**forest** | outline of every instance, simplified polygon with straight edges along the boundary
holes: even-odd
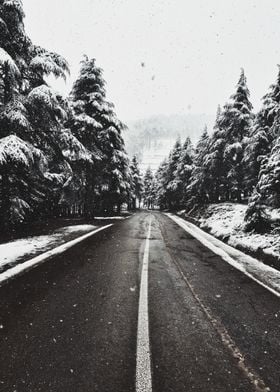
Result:
[[[194,148],[189,137],[182,143],[178,140],[167,158],[160,166],[155,175],[148,168],[144,178],[144,199],[147,206],[152,207],[156,199],[159,208],[177,211],[184,209],[190,211],[197,207],[211,203],[230,202],[244,203],[249,205],[245,216],[245,229],[249,231],[263,232],[269,229],[270,222],[266,212],[267,207],[280,208],[280,67],[278,73],[275,83],[270,86],[269,90],[262,100],[262,106],[258,113],[254,115],[245,74],[243,68],[234,92],[227,103],[222,107],[218,107],[213,133],[209,133],[205,128],[198,142]]]
[[[144,206],[150,208],[156,207],[176,211],[183,209],[191,210],[197,206],[228,201],[249,204],[245,218],[247,230],[263,231],[270,225],[265,210],[267,206],[280,207],[280,67],[276,80],[263,98],[261,110],[254,114],[243,68],[234,92],[224,107],[218,107],[214,129],[208,132],[206,127],[195,147],[188,136],[183,143],[178,139],[168,157],[164,160],[155,174],[149,168],[142,179],[136,156],[130,160],[126,151],[123,136],[126,125],[118,119],[113,104],[106,98],[106,83],[101,69],[94,58],[89,58],[85,55],[81,62],[80,72],[68,97],[63,97],[48,84],[48,76],[66,79],[70,71],[67,61],[62,56],[34,44],[26,34],[24,26],[24,13],[22,2],[18,0],[0,0],[0,218],[4,229],[45,217],[72,216],[93,217],[97,214],[112,214],[120,211],[123,204],[129,208],[134,209],[143,196]]]
[[[3,229],[15,227],[23,222],[29,222],[45,217],[50,218],[60,216],[82,216],[93,217],[96,213],[110,214],[120,210],[122,203],[133,207],[141,185],[140,174],[136,157],[130,161],[126,152],[122,135],[125,126],[116,116],[113,104],[107,100],[102,69],[97,66],[95,59],[90,59],[85,55],[81,62],[80,72],[68,97],[64,97],[55,91],[47,82],[49,76],[66,79],[70,71],[67,61],[60,55],[33,44],[25,32],[24,23],[24,12],[21,0],[0,0],[0,217]]]

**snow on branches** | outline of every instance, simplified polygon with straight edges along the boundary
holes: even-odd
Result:
[[[21,17],[22,19],[25,15],[23,9],[23,7],[22,0],[4,0],[3,6],[8,9],[13,10],[15,10]]]
[[[2,66],[7,65],[8,69],[8,72],[12,74],[12,76],[17,77],[21,76],[20,75],[20,72],[16,63],[12,57],[2,48],[0,46],[0,65]]]
[[[33,165],[36,159],[42,159],[43,155],[41,151],[14,135],[11,135],[0,139],[0,165],[3,166],[10,164],[13,164],[18,166],[23,165],[21,166],[29,167]]]
[[[85,162],[92,163],[93,161],[91,152],[73,135],[69,129],[65,129],[60,133],[58,142],[65,158],[71,162],[83,161]]]
[[[53,52],[49,52],[44,49],[40,47],[34,46],[34,52],[35,56],[32,59],[29,65],[30,68],[33,72],[48,76],[52,74],[56,77],[61,77],[66,80],[66,74],[69,73],[69,66],[67,62],[63,57],[58,54]]]

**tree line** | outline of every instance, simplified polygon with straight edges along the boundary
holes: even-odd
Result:
[[[145,175],[144,184],[144,196],[147,204],[149,199],[154,200],[161,209],[177,210],[184,209],[190,210],[195,207],[210,203],[227,202],[225,201],[248,203],[246,218],[248,230],[265,230],[268,222],[265,212],[265,206],[280,207],[280,66],[277,79],[270,87],[268,93],[262,98],[262,106],[258,113],[254,115],[246,79],[243,68],[234,93],[223,107],[218,107],[214,128],[211,134],[204,130],[195,148],[188,137],[183,144],[178,139],[167,159],[163,161],[154,177],[149,169]]]
[[[97,213],[111,214],[115,210],[120,210],[122,203],[136,207],[136,198],[140,197],[142,181],[136,156],[130,161],[126,153],[122,133],[126,126],[116,117],[113,104],[107,100],[102,69],[96,65],[96,60],[85,56],[81,63],[80,73],[68,97],[64,97],[52,89],[46,79],[51,75],[65,80],[69,73],[68,62],[60,55],[33,44],[24,29],[24,13],[21,0],[0,0],[0,216],[2,227],[9,227],[44,216],[49,217],[75,215],[84,215],[92,217]]]

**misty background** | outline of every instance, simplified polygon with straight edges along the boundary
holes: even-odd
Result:
[[[62,54],[70,63],[71,75],[66,82],[51,80],[52,85],[64,94],[69,93],[73,81],[77,77],[80,61],[84,53],[96,58],[99,66],[103,68],[107,86],[108,98],[115,104],[117,116],[129,126],[129,131],[125,135],[128,152],[131,154],[140,151],[143,157],[142,147],[156,146],[158,153],[160,144],[165,146],[160,154],[170,150],[170,146],[180,134],[182,138],[189,135],[195,143],[206,124],[210,133],[218,104],[222,105],[228,100],[238,79],[242,66],[245,70],[255,111],[259,109],[262,97],[276,77],[280,53],[280,49],[274,43],[280,41],[280,6],[278,0],[269,0],[265,2],[249,0],[213,0],[209,2],[202,0],[195,1],[185,0],[101,0],[70,0],[66,2],[51,0],[47,2],[35,0],[24,0],[26,16],[25,24],[27,32],[35,43]],[[151,143],[152,133],[157,140]],[[156,155],[154,149],[149,156]]]

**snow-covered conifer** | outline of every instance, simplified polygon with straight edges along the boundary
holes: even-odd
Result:
[[[149,209],[153,208],[154,207],[155,199],[155,189],[154,176],[150,167],[148,167],[144,175],[143,182],[143,198],[144,206]]]
[[[133,156],[133,157],[130,164],[131,180],[131,190],[132,208],[136,210],[137,204],[137,199],[138,201],[138,205],[142,204],[141,203],[142,194],[143,186],[143,180],[140,172],[138,160],[136,156]]]
[[[245,142],[244,158],[243,158],[245,169],[245,185],[248,193],[251,194],[258,181],[260,169],[263,161],[269,154],[275,142],[279,135],[279,126],[274,124],[280,108],[280,66],[278,66],[278,75],[275,83],[271,85],[268,93],[263,98],[263,104],[256,116],[253,124],[250,130],[249,136]]]
[[[207,193],[210,188],[209,179],[205,163],[204,161],[206,156],[207,156],[209,144],[209,136],[206,126],[200,138],[197,143],[195,150],[194,159],[194,166],[192,170],[191,175],[189,182],[186,187],[186,207],[191,208],[197,204],[205,204],[208,200],[208,193]]]
[[[118,120],[114,111],[114,105],[106,100],[105,82],[102,69],[97,66],[95,59],[89,59],[85,56],[81,64],[81,70],[78,78],[75,82],[71,94],[72,115],[68,125],[74,135],[87,149],[92,155],[92,164],[86,166],[86,186],[87,190],[86,207],[90,214],[95,210],[101,210],[107,213],[112,213],[115,206],[120,210],[120,205],[124,202],[128,202],[130,190],[130,184],[129,161],[124,146],[124,142],[122,136],[122,132],[125,127],[123,123]]]

